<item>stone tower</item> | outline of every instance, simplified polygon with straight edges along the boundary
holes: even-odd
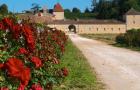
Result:
[[[127,30],[134,29],[140,29],[140,12],[136,11],[135,9],[131,8],[126,14],[126,26]]]
[[[55,4],[53,11],[54,19],[57,20],[64,20],[64,11],[62,7],[58,2],[57,4]]]

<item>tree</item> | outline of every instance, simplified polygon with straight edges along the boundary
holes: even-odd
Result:
[[[97,14],[97,18],[100,19],[107,19],[112,18],[112,11],[111,13],[112,9],[111,11],[112,7],[111,1],[100,0],[96,7],[95,6],[95,11]]]
[[[67,13],[71,13],[71,10],[69,9],[65,9],[64,12]]]
[[[140,11],[140,0],[100,0],[98,1],[100,2],[96,3],[96,7],[94,4],[96,0],[92,0],[92,12],[97,13],[97,18],[102,19],[113,19],[111,18],[116,19],[120,19],[122,20],[123,18],[123,14],[124,16],[126,12],[131,8],[133,8]]]
[[[72,9],[73,14],[74,13],[81,13],[80,9],[79,9],[75,7]]]
[[[4,15],[7,14],[8,14],[8,8],[6,4],[2,4],[0,7],[0,14],[3,14],[1,15],[5,14]]]
[[[87,7],[85,10],[85,13],[90,13],[90,11]]]
[[[35,3],[33,3],[32,6],[31,10],[33,10],[34,14],[39,12],[40,8],[41,8],[39,4]]]

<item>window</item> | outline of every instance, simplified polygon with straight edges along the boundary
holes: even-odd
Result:
[[[104,31],[106,31],[106,28],[104,28]]]
[[[91,28],[88,29],[91,31]]]
[[[113,28],[110,29],[113,31]]]
[[[135,24],[135,21],[133,21],[133,24]]]
[[[98,27],[97,30],[98,32]]]
[[[119,27],[119,32],[121,30]]]

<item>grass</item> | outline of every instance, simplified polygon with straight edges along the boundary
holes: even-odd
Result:
[[[121,44],[112,44],[112,45],[117,47],[129,49],[135,51],[140,51],[140,47],[128,46]]]
[[[99,40],[105,42],[109,44],[114,44],[115,43],[115,39],[117,35],[118,34],[80,34],[81,36],[92,39]]]
[[[132,47],[120,44],[116,43],[115,40],[115,39],[118,34],[80,34],[80,36],[85,37],[91,39],[99,40],[104,42],[110,45],[117,47],[129,49],[135,51],[140,51],[140,47]]]
[[[102,90],[104,89],[104,85],[99,82],[99,80],[97,80],[96,74],[90,66],[83,54],[79,51],[79,49],[75,47],[69,39],[68,45],[67,43],[66,50],[64,56],[63,56],[61,61],[62,65],[67,66],[67,67],[69,70],[69,76],[67,77],[66,78],[64,82],[61,86],[54,90]]]

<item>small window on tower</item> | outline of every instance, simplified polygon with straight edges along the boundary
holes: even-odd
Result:
[[[119,27],[119,32],[121,30]]]
[[[133,24],[135,24],[135,21],[133,21]]]
[[[91,28],[88,29],[91,31]]]

